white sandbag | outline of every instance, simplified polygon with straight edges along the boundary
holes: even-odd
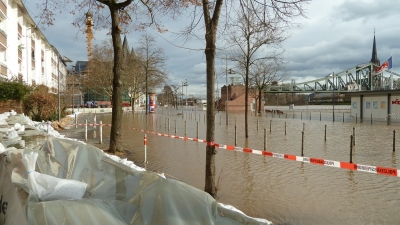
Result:
[[[0,126],[6,126],[9,124],[4,120],[6,119],[0,119]]]
[[[11,110],[10,115],[13,115],[14,116],[18,114],[13,110]]]
[[[25,155],[22,159],[23,164],[24,164],[28,174],[27,184],[28,188],[34,192],[41,201],[61,200],[72,199],[81,199],[85,193],[87,184],[76,180],[68,179],[63,179],[44,174],[39,173],[34,171],[38,155],[35,151]]]
[[[22,125],[17,131],[18,134],[20,134],[24,133],[25,129],[25,125]]]
[[[18,131],[21,127],[21,124],[19,123],[15,123],[14,126],[14,130]]]
[[[4,146],[0,141],[0,154],[6,151]]]
[[[7,134],[6,138],[10,139],[14,139],[19,137],[17,131],[16,131],[13,129],[12,129],[8,131]]]

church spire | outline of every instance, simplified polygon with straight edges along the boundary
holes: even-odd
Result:
[[[375,32],[375,28],[374,30],[374,35],[373,46],[372,53],[371,62],[377,65],[378,66],[380,66],[380,62],[378,57],[377,54],[376,45]]]

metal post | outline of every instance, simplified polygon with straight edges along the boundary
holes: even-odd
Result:
[[[285,136],[287,134],[286,129],[286,121],[285,124]]]
[[[146,150],[147,146],[147,138],[145,133],[144,135],[144,163],[147,163],[147,148]]]
[[[395,152],[395,141],[396,139],[395,138],[396,130],[393,130],[393,152]]]
[[[295,115],[294,114],[294,110],[292,113],[293,117],[294,120]]]
[[[184,131],[184,137],[188,136],[187,135],[186,123],[186,119],[184,122],[184,126],[185,130],[184,129],[185,133]]]
[[[350,148],[350,163],[352,163],[352,159],[353,153],[352,154],[353,148],[353,135],[351,135]]]
[[[371,126],[372,124],[372,112],[371,114]]]
[[[311,119],[311,115],[312,113],[310,111],[310,121]]]
[[[168,118],[168,133],[170,130],[170,118]]]
[[[177,124],[175,119],[175,135],[176,137],[177,129]]]
[[[357,122],[357,112],[356,114],[356,124]]]
[[[85,121],[85,141],[87,141],[88,140],[87,135],[87,128],[88,124],[87,123],[87,118]]]
[[[302,131],[302,138],[301,151],[301,155],[303,158],[304,154],[304,131]]]
[[[235,147],[237,144],[237,131],[236,120],[236,116],[235,118]]]
[[[355,127],[353,127],[353,145],[355,145],[355,140],[356,142],[355,138],[356,139],[355,131]]]
[[[302,111],[301,113],[301,121],[302,119]]]
[[[268,149],[267,148],[267,137],[266,130],[264,127],[264,150]]]
[[[303,131],[305,131],[305,123],[303,123]]]
[[[75,113],[75,128],[77,128],[77,115]]]
[[[270,134],[272,131],[272,120],[270,120]]]
[[[343,123],[344,121],[344,112],[343,114]]]
[[[196,132],[196,138],[200,137],[198,136],[199,132],[199,124],[200,123],[196,122],[197,127]]]
[[[326,141],[327,133],[327,125],[325,123],[325,130],[324,141]]]
[[[259,129],[259,119],[257,119],[257,132]]]
[[[96,127],[96,115],[94,115],[94,124],[93,125],[95,129]]]
[[[321,111],[320,113],[320,122],[321,120]]]
[[[99,141],[101,145],[102,143],[102,121],[100,121],[99,130],[99,134],[100,132],[99,137]]]

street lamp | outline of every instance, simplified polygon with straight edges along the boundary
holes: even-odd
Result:
[[[332,73],[333,85],[333,97],[332,95],[333,99],[332,97],[333,111],[333,122],[335,122],[335,117],[334,106],[335,108],[334,102],[335,98],[334,95],[335,91],[334,93],[335,89],[335,84],[334,80],[335,82],[334,76],[334,72]]]
[[[228,73],[231,74],[236,74],[234,73],[236,72],[231,69],[228,70],[227,67],[227,59],[226,61],[226,100],[225,104],[226,118],[226,125],[228,125],[228,107],[229,95],[228,78]]]
[[[182,117],[184,117],[183,114],[183,94],[184,96],[183,91],[183,87],[186,86],[187,87],[188,86],[187,81],[187,80],[186,78],[184,83],[182,80],[182,92],[181,97],[182,95],[181,101],[182,113]]]
[[[187,89],[188,85],[186,77],[185,80],[186,91],[185,98],[185,107],[187,107],[187,96],[188,98],[187,93]]]

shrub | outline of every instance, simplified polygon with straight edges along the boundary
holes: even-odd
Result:
[[[10,80],[0,81],[0,101],[15,100],[19,101],[24,99],[24,98],[31,90],[31,88],[22,82],[14,79],[15,80]]]
[[[44,121],[51,120],[57,120],[58,116],[57,111],[58,107],[58,103],[57,96],[48,92],[48,88],[44,85],[40,85],[34,89],[31,93],[27,95],[23,101],[23,109],[25,114],[31,116],[32,120],[39,121],[46,120]]]

